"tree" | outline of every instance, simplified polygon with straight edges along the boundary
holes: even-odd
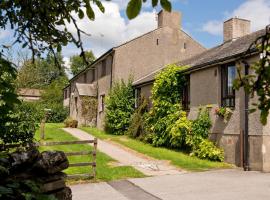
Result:
[[[46,58],[44,59],[38,58],[33,64],[30,59],[23,63],[22,67],[19,68],[18,73],[17,81],[17,86],[20,88],[34,88],[41,89],[46,87],[50,85],[53,81],[58,79],[62,77],[66,79],[67,81],[67,76],[65,73],[62,57],[60,53],[57,53],[56,56],[58,61],[56,61],[60,64],[59,66],[55,64],[54,60],[54,56],[52,54],[48,54]]]
[[[88,62],[90,64],[96,59],[92,51],[86,51],[85,54],[86,60],[87,58],[87,63],[86,62],[84,62],[83,58],[81,56],[77,55],[72,56],[70,59],[71,65],[70,64],[72,74],[75,76],[77,74],[81,71],[85,69],[88,65],[87,64]]]

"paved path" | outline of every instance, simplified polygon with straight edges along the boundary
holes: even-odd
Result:
[[[185,172],[180,170],[170,165],[165,161],[156,160],[152,158],[146,157],[145,155],[138,153],[133,152],[135,151],[128,150],[125,148],[107,141],[98,140],[98,150],[108,155],[119,162],[121,166],[122,165],[127,166],[132,166],[146,175],[153,176],[162,175],[181,174]],[[93,139],[94,137],[82,130],[73,128],[64,128],[65,131],[76,137],[81,140],[86,140]]]
[[[71,186],[73,194],[73,200],[87,200],[91,199],[100,200],[270,200],[270,173],[250,172],[245,172],[238,170],[216,170],[218,171],[213,171],[194,173],[189,173],[174,175],[168,175],[126,180],[106,183],[86,184]]]

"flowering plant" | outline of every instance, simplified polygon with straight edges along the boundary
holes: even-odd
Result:
[[[226,107],[219,107],[221,108],[216,108],[215,110],[215,114],[221,117],[223,117],[225,123],[228,122],[228,121],[230,117],[233,112],[230,108]]]

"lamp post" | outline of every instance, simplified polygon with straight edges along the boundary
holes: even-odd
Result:
[[[51,109],[46,109],[45,107],[44,111],[45,111],[44,117],[41,121],[41,133],[40,137],[43,141],[45,138],[45,125],[47,118],[49,115],[51,111]]]

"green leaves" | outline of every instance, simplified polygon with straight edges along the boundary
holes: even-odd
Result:
[[[129,19],[133,19],[139,14],[142,7],[142,2],[144,3],[148,1],[146,0],[130,0],[127,7],[126,12],[127,15]],[[168,0],[160,0],[161,7],[165,10],[169,12],[171,12],[172,8],[171,2]],[[152,2],[152,7],[156,7],[158,4],[159,0],[151,0]]]
[[[167,0],[160,0],[160,1],[162,8],[169,12],[171,12],[172,9],[171,2]]]
[[[129,79],[128,83],[126,83],[122,80],[119,82],[114,83],[114,85],[112,89],[107,97],[105,101],[105,127],[108,132],[112,134],[119,135],[123,135],[127,130],[130,124],[131,118],[132,113],[133,115],[134,109],[135,100],[133,96],[132,79]]]
[[[80,19],[83,19],[84,17],[84,12],[80,9],[79,8],[78,15]]]
[[[142,0],[130,0],[127,7],[126,12],[127,15],[129,19],[132,19],[136,17],[140,12],[142,5]]]
[[[158,3],[158,0],[152,0],[152,7],[156,7]]]

